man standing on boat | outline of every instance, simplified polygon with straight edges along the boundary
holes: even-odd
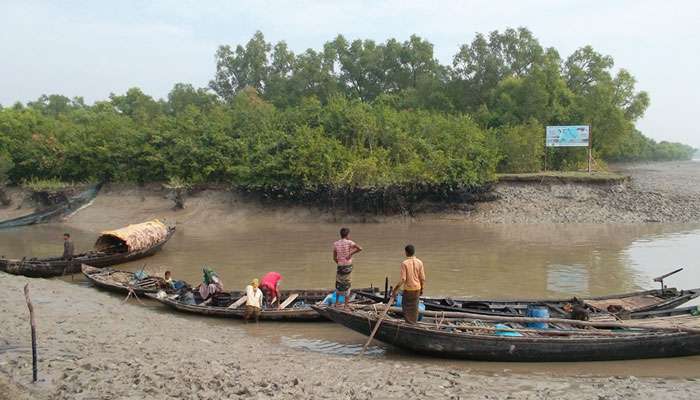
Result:
[[[410,323],[414,324],[417,322],[419,311],[419,303],[420,297],[423,293],[425,282],[425,275],[423,262],[415,256],[415,247],[411,244],[405,245],[405,252],[407,259],[402,262],[400,269],[401,283],[398,285],[403,287],[402,303],[402,308],[405,320]]]
[[[344,291],[344,304],[347,306],[350,294],[351,282],[351,275],[353,267],[352,256],[363,249],[349,238],[350,228],[343,227],[340,231],[340,235],[341,239],[333,243],[333,259],[337,266],[336,281],[336,299],[335,306],[339,303],[340,294]]]
[[[73,259],[74,253],[74,245],[71,239],[70,238],[70,234],[65,232],[63,236],[64,240],[64,249],[62,258],[70,261]]]
[[[64,249],[62,258],[68,261],[68,265],[65,266],[63,272],[64,275],[69,272],[73,270],[74,245],[70,238],[70,234],[66,232],[63,236],[64,240]]]

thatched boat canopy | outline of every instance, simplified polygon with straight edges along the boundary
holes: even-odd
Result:
[[[128,251],[139,251],[150,247],[165,239],[168,234],[168,227],[163,223],[157,219],[142,223],[131,225],[120,229],[102,232],[95,244],[95,250],[102,251],[113,249],[124,249]]]

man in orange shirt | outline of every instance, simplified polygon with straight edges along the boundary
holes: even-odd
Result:
[[[410,244],[405,247],[405,252],[407,259],[401,263],[401,281],[400,286],[403,286],[402,307],[404,317],[406,321],[413,324],[417,322],[419,310],[419,298],[423,293],[425,282],[425,275],[423,262],[415,256],[415,247]]]

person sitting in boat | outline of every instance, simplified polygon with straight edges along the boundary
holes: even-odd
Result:
[[[169,271],[165,271],[164,278],[165,276],[166,289],[178,290],[186,287],[187,285],[185,281],[179,280],[176,281],[172,279],[171,271],[167,270]]]
[[[259,287],[259,283],[258,279],[253,279],[251,283],[246,287],[246,297],[247,295],[244,319],[247,322],[252,316],[257,323],[262,309],[264,295],[263,294]]]
[[[279,293],[280,283],[283,277],[277,272],[269,272],[264,275],[260,281],[260,288],[262,291],[265,303],[267,306],[271,306],[276,303],[279,308]]]
[[[210,268],[203,268],[203,283],[199,285],[198,291],[202,300],[206,300],[210,297],[219,292],[223,292],[224,289],[221,281],[217,274]]]

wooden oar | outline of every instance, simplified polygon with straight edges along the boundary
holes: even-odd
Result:
[[[696,328],[665,326],[660,326],[638,325],[627,323],[601,322],[572,320],[571,319],[549,318],[516,317],[506,316],[496,316],[457,312],[423,311],[424,316],[461,318],[486,321],[527,323],[528,322],[559,323],[567,324],[577,326],[587,326],[601,328],[625,328],[623,329],[633,328],[673,332],[682,332],[694,334],[700,334],[700,329]],[[385,307],[382,319],[389,311],[398,312],[402,312],[401,308],[395,307],[387,307],[384,305],[378,304],[373,307]],[[367,306],[362,307],[367,309]]]
[[[391,294],[388,303],[389,306],[387,306],[380,317],[377,321],[367,341],[358,356],[362,356],[373,339],[381,324],[385,318],[391,308],[390,306],[394,303],[397,292],[398,294],[398,289],[401,283],[399,281],[392,289]]]
[[[290,305],[299,295],[299,293],[292,293],[279,307],[279,309],[283,309]]]

